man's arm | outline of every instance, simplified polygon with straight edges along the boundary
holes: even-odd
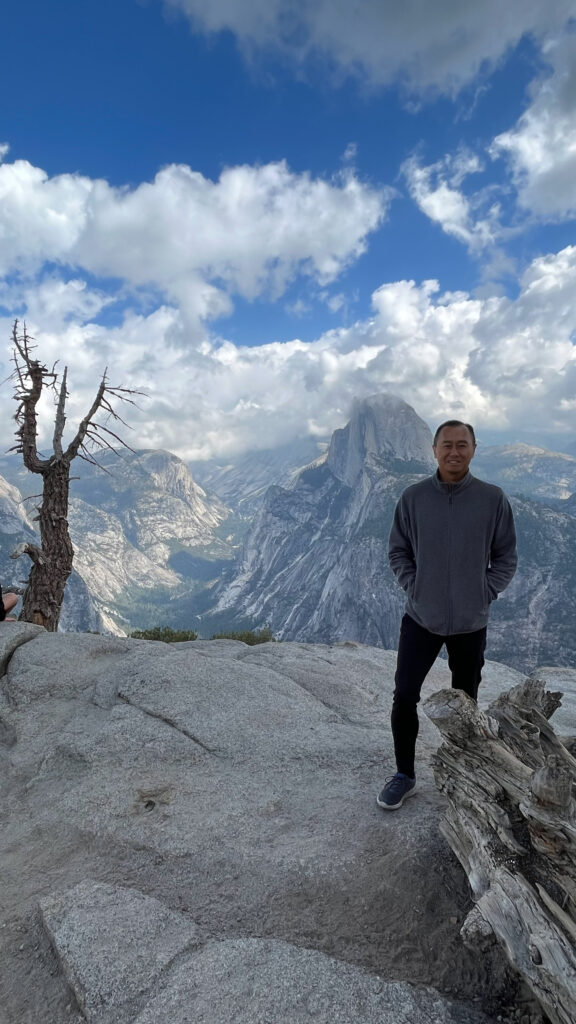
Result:
[[[416,572],[416,565],[414,553],[407,529],[407,513],[404,501],[402,497],[396,507],[392,526],[389,538],[389,546],[388,550],[390,566],[402,588],[411,596],[413,591]]]
[[[489,589],[493,599],[507,587],[516,572],[517,564],[516,535],[513,515],[511,507],[507,499],[503,495],[501,505],[490,549],[490,564],[487,571],[487,580]]]

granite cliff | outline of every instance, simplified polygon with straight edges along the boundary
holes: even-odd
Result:
[[[271,487],[247,537],[235,575],[220,587],[217,603],[206,621],[267,625],[282,639],[321,642],[352,640],[391,648],[396,643],[404,598],[387,565],[387,539],[395,504],[404,487],[433,471],[431,431],[409,405],[394,397],[379,395],[357,404],[347,427],[334,433],[327,454],[299,473],[291,488]],[[528,672],[539,661],[576,665],[576,519],[568,502],[565,511],[526,497],[511,497],[517,523],[520,563],[514,582],[493,607],[489,655]],[[479,477],[488,466],[488,458],[470,467]],[[563,481],[574,460],[565,455],[561,468]],[[554,488],[559,486],[557,472],[551,471]],[[543,488],[541,474],[536,488]]]
[[[395,644],[404,600],[387,567],[386,541],[395,502],[406,484],[433,470],[430,430],[412,408],[395,396],[380,395],[356,404],[349,424],[335,432],[328,446],[309,439],[274,450],[248,453],[226,463],[189,467],[170,453],[150,451],[103,456],[103,471],[81,462],[71,486],[70,525],[77,556],[61,619],[62,628],[120,633],[159,624],[196,629],[205,636],[222,629],[269,626],[283,639],[326,641],[351,639],[387,647]],[[538,660],[576,665],[576,458],[521,444],[487,448],[480,446],[471,467],[475,475],[500,483],[511,496],[518,523],[520,571],[512,586],[493,608],[490,655],[529,671]],[[21,497],[37,493],[39,482],[13,458],[0,461],[6,480],[0,479],[0,569],[3,585],[21,584],[28,574],[28,565],[8,558],[18,542],[33,537],[33,499],[23,502]],[[196,482],[198,473],[207,490]]]
[[[222,562],[235,556],[235,540],[222,525],[230,513],[218,498],[209,498],[196,483],[186,465],[171,453],[160,451],[102,453],[99,468],[82,461],[75,468],[78,475],[71,480],[69,514],[70,533],[75,550],[75,572],[67,589],[61,624],[63,629],[95,629],[115,633],[170,620],[170,605],[220,573]],[[13,484],[0,478],[5,490],[0,490],[0,565],[4,584],[22,584],[28,573],[28,565],[11,563],[8,557],[18,542],[34,536],[34,498],[42,484],[39,478],[25,472],[16,458],[2,461],[2,468]]]
[[[392,760],[389,718],[395,653],[351,643],[334,646],[272,643],[253,648],[229,640],[170,645],[83,634],[46,634],[39,626],[0,623],[0,755],[4,793],[0,809],[0,1019],[15,1024],[44,1021],[54,1024],[182,1024],[193,1019],[201,1024],[307,1024],[494,1024],[495,1020],[542,1022],[499,951],[470,952],[459,933],[471,907],[465,875],[437,828],[445,802],[433,783],[430,761],[440,736],[424,715],[419,742],[419,793],[399,814],[384,814],[374,800]],[[574,728],[576,672],[542,669],[540,675],[565,690],[567,700],[554,719],[560,734]],[[489,662],[480,696],[484,705],[523,678],[513,670]],[[448,683],[446,668],[439,662],[426,683],[424,696]]]

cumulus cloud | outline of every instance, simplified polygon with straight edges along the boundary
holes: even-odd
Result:
[[[271,417],[279,384],[274,371],[281,349],[263,350],[259,366],[236,359],[234,346],[210,339],[207,322],[232,311],[235,296],[277,298],[298,275],[321,291],[364,251],[367,235],[383,222],[393,190],[363,184],[349,168],[331,180],[293,173],[285,163],[227,168],[215,183],[184,166],[166,166],[152,182],[133,188],[112,188],[107,182],[70,173],[53,177],[24,160],[0,163],[0,307],[7,312],[0,325],[7,343],[14,315],[26,320],[44,362],[70,365],[69,431],[88,408],[105,367],[111,367],[112,383],[148,392],[145,411],[133,410],[137,444],[201,453],[259,436],[263,418]],[[40,443],[49,444],[53,411],[51,394],[41,401]],[[10,373],[10,345],[5,344],[2,375]],[[13,428],[4,402],[6,433],[9,439]],[[266,397],[260,395],[259,386],[272,389]],[[294,427],[297,412],[287,418]]]
[[[313,428],[327,433],[344,422],[353,399],[382,390],[400,394],[433,423],[454,414],[472,420],[482,429],[507,431],[542,430],[543,441],[549,432],[572,432],[576,350],[573,337],[576,329],[576,246],[533,262],[522,279],[520,293],[515,300],[500,296],[480,300],[465,293],[441,293],[437,282],[401,281],[382,285],[373,295],[373,318],[344,329],[328,332],[314,342],[264,345],[252,350],[230,344],[207,351],[201,393],[210,394],[209,406],[217,405],[223,388],[227,398],[222,435],[218,428],[208,441],[230,451],[247,446],[278,444]]]
[[[485,67],[493,67],[526,33],[542,38],[574,16],[573,0],[550,0],[544,5],[538,0],[482,0],[461,0],[456,4],[451,0],[405,0],[401,3],[384,3],[380,0],[365,0],[359,5],[343,0],[246,0],[240,3],[229,0],[165,0],[166,5],[186,13],[195,31],[215,33],[225,30],[233,32],[245,49],[270,48],[282,52],[300,65],[323,55],[343,73],[358,75],[375,85],[382,85],[400,79],[411,89],[419,92],[431,88],[453,94],[470,81]]]
[[[188,458],[223,457],[238,451],[280,444],[307,433],[326,435],[345,422],[353,399],[383,390],[403,397],[432,423],[453,415],[474,422],[478,428],[514,433],[540,430],[544,444],[548,433],[573,433],[574,397],[576,378],[576,246],[535,260],[525,272],[517,299],[500,296],[481,298],[462,292],[442,293],[437,282],[396,281],[383,284],[373,294],[373,316],[348,327],[330,331],[310,343],[299,340],[246,347],[206,337],[201,345],[187,346],[187,326],[178,307],[165,304],[147,315],[128,312],[116,327],[80,321],[100,298],[78,289],[74,281],[45,283],[42,305],[31,295],[27,298],[39,317],[51,308],[53,329],[29,320],[47,362],[56,358],[71,364],[69,421],[71,426],[83,415],[105,365],[112,367],[113,383],[146,390],[148,397],[127,415],[134,430],[125,436],[134,447],[164,447]],[[7,403],[2,408],[4,436],[10,438]],[[49,426],[42,426],[41,440],[49,441]],[[4,319],[0,328],[6,338],[11,324]],[[60,302],[63,322],[57,325],[56,308]],[[43,410],[49,420],[53,409],[48,401]],[[78,293],[86,304],[83,312],[78,306]]]
[[[506,156],[510,162],[520,205],[545,219],[559,219],[576,214],[576,31],[565,35],[561,41],[549,42],[544,53],[553,71],[534,82],[531,91],[532,101],[514,128],[496,137],[492,147],[493,156]]]
[[[132,189],[111,187],[107,182],[75,174],[64,174],[50,178],[43,170],[21,160],[0,165],[0,273],[33,274],[47,261],[118,279],[134,288],[156,288],[188,314],[191,324],[231,313],[233,295],[253,299],[265,293],[277,298],[297,275],[305,275],[322,285],[332,282],[344,268],[364,251],[367,235],[382,223],[393,190],[372,188],[348,170],[331,180],[293,173],[284,162],[255,167],[242,166],[225,169],[216,183],[184,165],[168,165],[152,181]]]
[[[134,428],[125,435],[132,447],[164,447],[188,458],[202,458],[283,443],[309,432],[325,436],[346,420],[353,399],[386,390],[399,394],[432,422],[454,415],[474,422],[481,429],[563,431],[572,431],[576,377],[576,246],[537,259],[525,270],[516,299],[496,294],[443,293],[437,282],[385,281],[372,295],[372,316],[305,342],[298,339],[243,348],[212,334],[209,320],[231,309],[235,297],[278,296],[295,275],[307,275],[331,310],[346,310],[346,294],[323,290],[363,250],[368,234],[382,222],[391,194],[360,182],[351,172],[329,181],[291,172],[285,164],[228,169],[215,183],[184,167],[167,167],[153,181],[133,189],[114,189],[106,183],[71,174],[52,178],[24,161],[0,164],[0,262],[6,278],[0,285],[2,376],[9,374],[11,316],[25,318],[44,362],[70,365],[68,422],[71,432],[88,407],[106,366],[112,383],[147,392],[127,417]],[[462,149],[456,155],[425,168],[414,157],[405,167],[406,181],[423,210],[473,251],[491,245],[499,230],[496,215],[464,192],[468,177],[482,169],[477,156]],[[49,444],[53,417],[52,397],[47,395],[41,408],[40,444]],[[7,388],[0,413],[7,448],[14,428]]]
[[[484,253],[491,266],[484,269],[484,278],[509,274],[512,267],[502,251],[494,247],[534,222],[534,217],[547,222],[576,217],[576,29],[557,40],[548,40],[543,48],[549,69],[534,81],[530,89],[530,103],[514,127],[496,137],[482,157],[464,147],[427,166],[416,152],[402,164],[402,171],[410,194],[422,212],[474,254]],[[511,173],[511,184],[471,190],[466,181],[468,177],[484,170],[483,158],[487,155],[493,159],[505,158]],[[510,205],[510,195],[515,192],[516,207]]]
[[[410,194],[423,213],[440,226],[442,230],[467,246],[471,252],[477,252],[494,244],[502,232],[500,221],[500,204],[494,200],[493,190],[480,190],[467,197],[461,186],[466,177],[484,170],[480,159],[469,150],[461,149],[456,154],[447,156],[442,160],[424,167],[415,154],[403,163],[402,169]]]

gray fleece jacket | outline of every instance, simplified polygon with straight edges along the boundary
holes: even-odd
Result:
[[[406,611],[416,622],[433,633],[447,635],[476,631],[487,625],[490,604],[513,578],[517,564],[515,527],[510,504],[500,487],[476,479],[468,472],[462,480],[453,484],[443,482],[437,474],[405,489],[397,505],[389,540],[389,561],[395,575],[408,596]]]

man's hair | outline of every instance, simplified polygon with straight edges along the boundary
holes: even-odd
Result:
[[[471,436],[473,444],[476,445],[476,440],[473,426],[460,420],[451,419],[442,423],[437,429],[434,436],[433,445],[436,446],[440,434],[444,427],[457,427],[461,426],[466,428],[469,432]]]

